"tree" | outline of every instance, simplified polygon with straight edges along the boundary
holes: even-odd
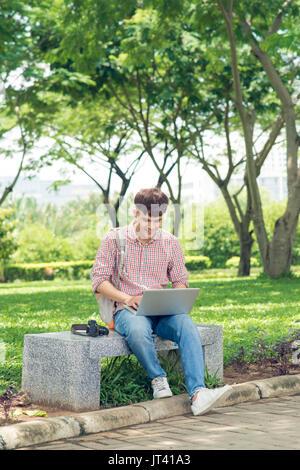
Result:
[[[62,160],[77,168],[93,181],[102,194],[104,203],[113,226],[119,226],[118,210],[126,194],[132,178],[140,163],[144,152],[140,150],[132,138],[132,131],[119,116],[119,108],[110,99],[108,107],[108,102],[95,96],[91,99],[87,91],[85,99],[75,106],[63,106],[60,110],[45,121],[45,129],[44,133],[52,139],[53,144],[45,154],[40,158],[39,165],[53,164],[58,160]],[[113,178],[120,181],[120,191],[113,193]],[[37,163],[32,163],[36,167]]]
[[[5,142],[5,138],[12,141],[12,149],[3,144],[0,153],[7,158],[14,158],[16,162],[16,170],[11,182],[0,195],[0,207],[12,191],[25,167],[25,159],[36,140],[40,135],[37,121],[32,127],[32,110],[29,104],[27,93],[29,83],[41,78],[45,71],[39,64],[35,64],[31,38],[28,28],[27,20],[34,2],[30,1],[25,3],[20,0],[13,0],[7,3],[1,4],[0,19],[0,85],[1,89],[0,102],[0,139]],[[12,133],[17,136],[13,142]],[[21,155],[17,161],[17,154]],[[6,164],[2,161],[2,165]]]
[[[96,103],[99,90],[109,99],[108,106],[116,102],[119,106],[119,114],[126,126],[139,138],[142,149],[151,159],[158,172],[157,186],[166,185],[175,208],[179,207],[181,196],[181,179],[180,164],[185,152],[185,142],[184,129],[180,122],[180,114],[185,91],[188,85],[182,79],[185,64],[182,59],[180,64],[175,62],[174,52],[168,46],[168,40],[176,45],[176,34],[180,28],[179,23],[175,32],[169,27],[167,32],[160,31],[155,16],[155,11],[149,11],[136,8],[135,1],[121,8],[104,5],[101,1],[92,6],[89,1],[80,1],[75,4],[72,18],[63,5],[60,12],[61,22],[57,22],[53,27],[57,35],[59,46],[53,51],[48,51],[48,57],[53,54],[53,61],[80,73],[88,71],[90,77],[97,84],[92,92]],[[169,180],[169,176],[174,169],[177,169],[178,188],[176,193]],[[177,214],[174,230],[177,234],[180,214]],[[173,73],[174,82],[169,82],[168,74]],[[81,32],[80,37],[74,30],[74,21],[78,22],[75,30]],[[101,4],[104,9],[99,16],[99,9]],[[159,48],[161,39],[164,47]],[[108,17],[108,9],[112,15]],[[82,56],[83,49],[87,52]],[[178,75],[179,64],[181,68]]]
[[[183,158],[192,153],[221,190],[227,205],[240,241],[240,256],[239,275],[248,275],[250,271],[250,259],[253,240],[252,233],[249,229],[251,218],[252,201],[249,189],[247,206],[244,213],[238,200],[238,194],[232,196],[229,191],[230,179],[235,170],[245,162],[244,157],[234,161],[230,137],[229,117],[235,115],[235,109],[232,103],[232,75],[224,52],[223,37],[219,30],[212,40],[211,33],[204,30],[196,31],[193,22],[188,19],[189,6],[181,12],[178,8],[176,18],[171,12],[171,19],[161,18],[154,9],[136,10],[131,17],[127,18],[114,47],[109,47],[110,56],[106,56],[104,67],[107,79],[106,85],[130,116],[132,125],[139,135],[144,147],[159,173],[159,183],[166,182],[173,204],[180,205],[181,183],[180,164]],[[216,133],[220,133],[220,124],[224,125],[223,133],[226,137],[227,147],[228,170],[225,178],[220,176],[217,165],[203,156],[203,143],[206,129],[213,129]],[[283,125],[283,120],[280,112],[273,126],[265,125],[266,133],[265,143],[257,156],[257,176]],[[260,104],[270,94],[264,77],[261,73],[255,84],[260,86],[260,93],[252,94],[249,99],[249,106],[255,106],[266,115],[269,107]],[[250,63],[244,63],[244,83],[251,82],[249,77],[254,75],[258,68],[253,59]],[[178,174],[178,193],[177,198],[167,178],[173,166]],[[175,150],[177,158],[167,171],[165,163]],[[159,166],[154,150],[155,147],[164,155],[163,165]],[[216,45],[220,54],[211,52]],[[165,143],[165,149],[159,148],[159,142]],[[247,177],[244,183],[248,189]],[[191,142],[195,151],[191,151]],[[177,226],[181,217],[177,217]],[[274,109],[269,120],[274,116]],[[222,63],[216,67],[215,62]]]
[[[169,40],[167,49],[173,56],[167,74],[170,84],[164,83],[163,92],[173,97],[179,89],[183,94],[182,102],[175,108],[174,100],[169,99],[175,109],[184,130],[184,139],[180,140],[183,152],[190,154],[195,158],[221,191],[227,206],[240,242],[240,252],[239,275],[248,275],[250,271],[250,259],[253,240],[253,231],[250,227],[252,202],[246,175],[244,186],[247,191],[247,203],[244,209],[238,200],[242,188],[233,195],[229,189],[232,175],[239,169],[243,168],[246,158],[239,150],[235,157],[231,137],[232,131],[240,131],[240,124],[236,117],[236,109],[234,101],[232,81],[232,71],[228,61],[227,50],[224,46],[224,37],[221,18],[214,6],[207,2],[195,6],[184,2],[180,5],[175,5],[176,10],[168,9],[165,4],[153,2],[160,12],[159,21],[163,31],[169,27],[174,33],[177,44]],[[243,86],[248,87],[247,104],[259,114],[258,122],[261,126],[265,140],[260,150],[256,152],[257,172],[258,177],[262,166],[277,138],[283,125],[283,119],[267,80],[249,51],[246,55],[244,50],[241,79]],[[213,132],[217,136],[224,136],[226,147],[223,156],[218,156],[212,151],[210,156],[206,154],[208,132]],[[162,99],[158,99],[159,107],[161,108]],[[225,171],[220,171],[220,166],[226,167]],[[155,79],[153,79],[153,87],[155,90]],[[167,138],[172,139],[171,132]],[[160,50],[157,55],[162,54]]]
[[[224,26],[220,12],[223,2],[219,2],[219,10],[214,2],[172,2],[172,9],[167,3],[154,0],[141,3],[133,1],[119,4],[104,1],[78,0],[67,4],[45,0],[41,4],[41,14],[32,29],[42,44],[42,57],[51,63],[53,83],[59,91],[78,100],[87,92],[95,98],[101,91],[109,100],[113,96],[120,106],[120,117],[139,138],[144,150],[158,170],[158,185],[167,184],[172,202],[180,203],[181,161],[190,154],[191,143],[199,136],[195,154],[208,173],[220,188],[226,201],[241,243],[241,259],[240,272],[247,274],[252,243],[252,235],[249,229],[250,220],[259,204],[255,198],[257,187],[256,179],[263,163],[281,128],[283,121],[279,107],[272,97],[272,106],[267,107],[263,100],[269,100],[273,93],[266,84],[266,75],[257,71],[258,66],[241,36],[233,49],[238,53],[242,52],[244,60],[240,61],[239,86],[244,92],[244,118],[237,122],[236,115],[241,116],[236,90],[238,89],[235,63],[230,63],[224,39]],[[237,193],[234,198],[229,194],[228,187],[232,173],[244,159],[243,155],[235,162],[231,150],[229,119],[234,129],[242,128],[246,137],[246,161],[245,186],[248,191],[248,202],[244,213],[241,208]],[[218,163],[204,158],[202,152],[204,136],[203,131],[209,128],[220,131],[222,124],[227,141],[228,170],[225,178],[220,176]],[[255,156],[253,139],[255,119],[254,110],[266,133],[265,145]],[[268,23],[278,2],[272,0],[272,7],[264,19],[259,8],[253,7],[251,14],[264,24]],[[87,77],[86,87],[76,90],[69,84],[81,74]],[[172,170],[177,170],[178,180],[177,195],[168,178]],[[212,49],[216,44],[223,47],[218,56]],[[211,41],[214,46],[209,50],[206,45]],[[253,171],[250,185],[249,168]],[[255,223],[256,237],[259,224]],[[243,8],[239,8],[238,13],[244,12]],[[246,3],[238,2],[243,7]]]
[[[296,115],[292,97],[293,93],[291,80],[287,85],[285,74],[289,73],[290,63],[294,63],[294,58],[289,57],[287,66],[282,56],[287,52],[285,46],[282,53],[276,52],[276,57],[280,59],[280,65],[276,68],[269,53],[261,48],[261,43],[271,35],[276,34],[280,26],[285,33],[287,27],[283,23],[284,16],[291,5],[291,1],[281,2],[272,2],[272,23],[268,14],[266,22],[259,8],[250,10],[242,5],[242,9],[237,9],[235,16],[250,42],[251,47],[254,54],[260,62],[267,76],[281,103],[282,111],[285,122],[287,149],[288,199],[285,213],[276,221],[272,238],[269,242],[265,226],[260,195],[257,183],[257,173],[256,164],[253,153],[253,132],[252,117],[246,107],[240,77],[236,40],[236,29],[233,12],[233,1],[228,1],[225,6],[222,0],[217,1],[225,21],[230,47],[236,105],[239,113],[243,129],[247,161],[247,176],[252,202],[252,217],[265,272],[275,278],[290,271],[292,256],[292,250],[300,209],[300,169],[298,165],[298,155],[299,139],[296,128]],[[299,12],[299,5],[296,5],[296,12]],[[246,20],[247,14],[252,19]],[[296,70],[299,74],[299,69],[296,64]],[[295,9],[291,14],[295,14]]]

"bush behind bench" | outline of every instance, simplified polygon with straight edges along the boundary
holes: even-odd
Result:
[[[12,282],[16,280],[34,281],[41,280],[51,280],[57,278],[72,280],[81,279],[89,279],[90,273],[94,260],[85,260],[83,261],[54,262],[44,263],[38,263],[34,264],[28,263],[11,264],[3,267],[3,277],[6,282]],[[209,258],[204,256],[186,256],[186,266],[188,270],[193,270],[206,269],[210,267],[211,263]]]

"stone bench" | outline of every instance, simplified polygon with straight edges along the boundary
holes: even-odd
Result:
[[[33,403],[56,407],[77,412],[82,411],[90,411],[99,409],[100,403],[101,359],[109,357],[120,356],[132,354],[125,339],[111,328],[108,336],[86,337],[75,335],[68,331],[37,334],[25,334],[24,339],[22,383],[22,389],[28,392]],[[198,329],[202,343],[205,364],[210,374],[223,378],[223,334],[221,326],[197,324]],[[157,352],[179,349],[174,342],[155,336],[154,342]]]

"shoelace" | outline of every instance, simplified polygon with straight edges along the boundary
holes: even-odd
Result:
[[[158,390],[162,390],[166,388],[165,382],[163,378],[157,378],[153,383],[153,384]]]

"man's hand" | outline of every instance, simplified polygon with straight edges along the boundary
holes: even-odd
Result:
[[[129,296],[125,299],[124,303],[128,306],[135,308],[133,309],[138,309],[138,307],[141,301],[142,297],[142,295],[138,296]]]

